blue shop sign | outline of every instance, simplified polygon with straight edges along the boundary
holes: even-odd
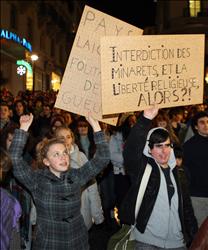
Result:
[[[24,47],[31,52],[32,52],[32,46],[25,38],[21,38],[16,34],[7,30],[3,29],[0,29],[0,38],[7,39],[7,40],[11,40],[20,44]]]

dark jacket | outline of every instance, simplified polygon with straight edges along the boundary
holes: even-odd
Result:
[[[137,195],[143,174],[147,163],[151,164],[152,170],[150,177],[143,199],[137,218],[136,222],[136,226],[138,230],[142,233],[144,233],[146,227],[154,206],[158,193],[160,185],[160,173],[158,168],[154,159],[148,157],[143,154],[143,150],[146,142],[147,135],[151,127],[151,121],[147,119],[142,115],[141,115],[138,120],[137,124],[133,127],[127,140],[125,145],[123,154],[124,156],[124,164],[126,168],[127,172],[131,177],[132,183],[130,190],[124,200],[120,215],[121,219],[124,223],[130,224],[134,224],[135,207]],[[191,203],[190,197],[187,192],[183,190],[178,178],[177,168],[173,168],[173,173],[177,186],[179,201],[179,215],[182,227],[182,230],[187,243],[192,239],[197,230],[197,223],[194,215],[193,210]]]
[[[190,180],[190,192],[191,196],[200,197],[208,197],[208,183],[207,179],[208,175],[208,137],[202,136],[197,133],[187,141],[186,142],[183,146],[184,154],[184,164],[186,167],[189,174]]]
[[[48,168],[42,169],[34,172],[28,164],[22,159],[22,154],[27,138],[27,133],[22,130],[16,130],[10,150],[14,171],[15,177],[29,189],[33,196],[37,212],[37,234],[33,249],[42,250],[84,250],[89,249],[88,244],[88,235],[87,230],[80,212],[80,207],[81,203],[80,199],[81,195],[81,187],[98,174],[109,162],[109,149],[102,132],[95,133],[96,153],[93,159],[85,164],[82,168],[76,169],[70,169],[59,178],[50,172]]]
[[[208,249],[208,215],[201,225],[191,245],[189,249],[190,250],[204,250]]]

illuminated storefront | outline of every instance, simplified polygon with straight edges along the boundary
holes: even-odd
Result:
[[[23,72],[24,67],[26,70],[26,89],[28,90],[32,90],[33,88],[33,71],[32,67],[29,63],[24,60],[17,60],[17,64],[18,66],[17,71],[18,69],[19,67],[19,71],[18,70],[17,73],[19,72],[19,73],[21,76],[21,71],[23,74],[24,70]],[[23,68],[20,68],[21,67]]]
[[[32,50],[32,46],[30,42],[16,33],[10,31],[6,29],[0,29],[1,52],[1,70],[8,80],[10,90],[14,93],[18,86],[19,89],[32,90],[33,86],[33,69],[31,60],[28,60],[29,56],[31,56]]]
[[[5,29],[0,29],[0,37],[1,39],[5,39],[13,41],[21,45],[31,52],[32,52],[32,45],[24,38],[22,38],[15,33],[7,30]]]
[[[53,72],[52,71],[51,80],[51,85],[53,90],[56,91],[60,89],[61,81],[61,77],[57,74]]]
[[[1,88],[7,88],[15,95],[20,91],[30,90],[35,91],[47,91],[52,89],[57,90],[60,88],[60,83],[67,61],[70,50],[72,46],[76,31],[82,12],[80,4],[76,1],[69,7],[68,3],[64,1],[33,1],[33,5],[25,1],[1,1],[1,23],[0,27],[1,59],[1,78],[6,80],[1,81]],[[24,64],[20,65],[16,62],[23,60],[32,66],[32,74]],[[31,57],[35,52],[38,57],[38,61],[34,61]]]

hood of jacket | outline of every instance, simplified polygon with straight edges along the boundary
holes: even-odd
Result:
[[[77,145],[75,143],[71,145],[70,151],[70,155],[73,154],[74,154],[78,153],[79,149]]]

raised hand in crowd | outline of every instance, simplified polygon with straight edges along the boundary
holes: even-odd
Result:
[[[22,115],[20,118],[20,129],[21,129],[27,132],[29,128],[32,123],[33,119],[33,114],[31,113],[28,115]]]
[[[98,132],[101,131],[101,128],[99,123],[98,120],[94,119],[91,115],[90,113],[87,117],[86,115],[86,120],[89,122],[92,127],[94,132]]]
[[[144,113],[144,117],[150,120],[152,120],[157,116],[159,109],[159,108],[154,105],[153,107],[146,109],[145,108],[143,115]]]

